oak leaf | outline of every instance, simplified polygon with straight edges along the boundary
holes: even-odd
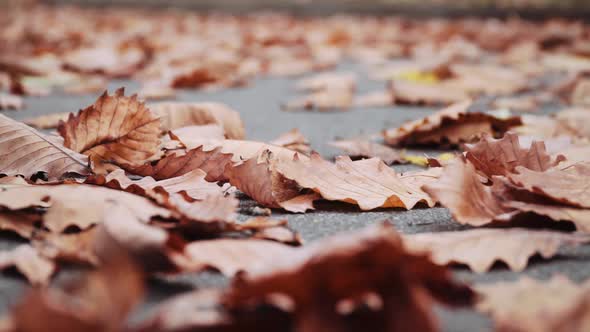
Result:
[[[584,331],[590,328],[589,313],[587,309],[590,304],[590,286],[587,282],[579,285],[574,284],[568,279],[562,276],[555,276],[547,281],[540,281],[524,277],[516,281],[479,285],[475,289],[482,295],[482,299],[477,305],[478,311],[488,314],[495,321],[497,331],[541,332],[560,331]]]
[[[371,140],[354,139],[350,140],[341,140],[329,142],[328,144],[343,151],[348,155],[353,158],[363,157],[370,158],[376,157],[380,159],[385,163],[389,165],[396,163],[404,163],[408,162],[403,157],[403,151],[397,150],[382,144],[370,141]]]
[[[358,205],[363,210],[369,210],[381,207],[399,207],[407,209],[413,208],[417,203],[422,202],[433,205],[428,195],[409,181],[403,179],[392,169],[376,158],[354,161],[347,157],[338,157],[335,164],[323,160],[318,154],[312,153],[310,160],[301,160],[297,158],[292,161],[282,161],[277,164],[277,171],[286,178],[295,182],[301,187],[310,189],[320,194],[326,200],[337,200]]]
[[[495,262],[500,261],[505,262],[512,271],[523,271],[530,257],[539,253],[545,260],[554,256],[561,247],[578,245],[590,241],[590,237],[579,234],[572,234],[550,231],[539,231],[515,228],[509,229],[476,229],[454,232],[422,233],[403,236],[405,246],[412,252],[419,252],[428,253],[435,263],[443,265],[454,264],[464,264],[477,273],[482,273],[490,270]]]

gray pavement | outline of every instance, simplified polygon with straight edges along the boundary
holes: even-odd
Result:
[[[245,88],[222,90],[215,92],[181,91],[178,101],[219,101],[229,105],[240,112],[245,124],[248,139],[267,141],[293,128],[299,128],[310,141],[313,148],[327,158],[335,156],[337,151],[324,144],[337,137],[349,137],[378,132],[384,128],[399,125],[408,120],[424,116],[433,109],[414,107],[394,107],[379,109],[352,109],[347,112],[319,113],[303,112],[282,112],[279,104],[295,96],[292,79],[280,78],[257,79],[253,84]],[[413,210],[385,209],[362,213],[355,207],[342,203],[320,203],[316,211],[304,214],[292,214],[275,211],[272,216],[288,219],[290,226],[299,231],[305,241],[310,242],[341,231],[358,229],[370,224],[388,220],[402,233],[411,233],[459,230],[465,228],[453,221],[446,208],[420,208]],[[535,259],[523,273],[512,273],[504,266],[496,266],[491,272],[479,275],[462,268],[452,269],[458,278],[473,283],[513,280],[522,275],[545,279],[559,272],[579,282],[590,277],[590,245],[574,249],[564,250],[556,258],[544,261]],[[159,301],[194,288],[224,285],[228,281],[212,272],[198,275],[184,275],[150,280],[147,302],[136,314],[134,320],[146,316]],[[17,119],[55,112],[75,111],[93,102],[97,96],[75,96],[54,95],[46,97],[26,99],[26,109],[22,111],[5,111],[2,113]],[[453,311],[441,308],[438,312],[444,331],[490,331],[493,326],[490,320],[474,312],[465,310]],[[0,308],[5,312],[29,286],[16,274],[5,273],[0,275]],[[0,249],[11,248],[20,242],[17,238],[0,234]],[[363,78],[359,85],[362,92],[384,87],[383,82],[370,82]],[[138,84],[131,82],[113,82],[109,87],[111,91],[120,86],[125,86],[128,92],[137,92]],[[76,271],[72,268],[64,268],[57,278],[58,282]],[[252,205],[252,201],[245,199],[241,205]],[[345,69],[359,69],[347,65]]]

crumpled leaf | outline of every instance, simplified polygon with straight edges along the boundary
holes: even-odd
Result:
[[[385,145],[368,140],[358,139],[353,139],[351,140],[340,140],[329,142],[329,145],[344,151],[349,156],[355,158],[363,157],[370,158],[378,158],[388,165],[396,163],[406,163],[407,161],[404,157],[405,153],[402,151],[394,149]]]
[[[227,139],[242,139],[245,137],[244,126],[238,112],[221,103],[207,102],[196,103],[176,102],[162,102],[158,103],[150,104],[150,109],[160,117],[162,129],[166,131],[183,127],[195,125],[205,125],[214,124],[222,127]]]
[[[486,113],[472,112],[467,112],[471,105],[471,101],[464,101],[452,105],[427,117],[409,122],[397,128],[386,130],[383,135],[386,143],[390,145],[399,146],[403,146],[437,144],[435,145],[446,144],[455,145],[460,143],[467,142],[475,136],[479,136],[484,133],[494,137],[503,135],[508,129],[521,123],[519,117],[500,118]]]
[[[94,160],[99,160],[117,164],[128,164],[137,165],[144,162],[158,152],[160,125],[159,119],[146,107],[144,103],[138,100],[136,95],[125,97],[123,88],[116,91],[112,96],[106,92],[92,105],[82,110],[76,115],[70,115],[67,121],[59,124],[58,131],[64,139],[64,146],[89,156]]]
[[[24,108],[24,104],[23,100],[20,96],[8,94],[0,93],[0,110],[19,110],[23,108]]]
[[[495,175],[506,175],[509,173],[513,173],[518,166],[537,171],[545,171],[560,162],[563,158],[558,157],[555,161],[546,151],[545,144],[541,141],[532,141],[528,149],[521,146],[518,135],[508,132],[500,139],[496,140],[485,134],[478,143],[472,144],[466,144],[464,148],[466,152],[465,156],[468,161],[472,163],[477,170],[490,178]]]
[[[128,77],[140,68],[146,60],[146,55],[141,49],[135,48],[127,48],[123,51],[115,45],[100,44],[93,47],[82,48],[69,52],[64,55],[64,65],[69,69],[78,72],[92,74],[98,73],[113,77]]]
[[[258,303],[274,303],[270,295],[279,293],[289,298],[296,330],[315,331],[352,331],[355,322],[369,330],[382,331],[408,331],[412,330],[429,331],[436,330],[436,323],[431,312],[433,299],[451,305],[464,305],[473,301],[473,292],[467,287],[454,282],[446,270],[431,263],[427,257],[407,253],[399,236],[390,227],[368,227],[360,233],[341,235],[317,242],[315,246],[304,249],[280,266],[268,265],[266,269],[253,273],[242,274],[233,283],[226,295],[225,302],[230,309]],[[369,312],[357,312],[364,303]]]
[[[554,256],[562,246],[573,246],[589,242],[590,237],[580,234],[572,234],[550,231],[538,231],[519,228],[510,229],[476,229],[453,232],[421,233],[403,236],[404,244],[410,252],[429,253],[433,262],[443,265],[454,264],[464,264],[477,273],[482,273],[490,270],[495,262],[501,261],[507,264],[512,271],[523,271],[530,257],[539,253],[545,260]]]
[[[357,205],[363,210],[369,210],[381,207],[399,207],[411,210],[418,202],[424,202],[433,206],[433,201],[420,188],[413,185],[409,181],[402,178],[380,160],[376,158],[354,161],[347,157],[338,157],[335,164],[323,160],[317,153],[312,153],[310,160],[301,160],[297,158],[291,162],[283,161],[277,164],[277,171],[286,178],[294,181],[301,187],[310,189],[320,194],[326,200],[337,200]]]
[[[438,181],[421,186],[433,199],[449,209],[455,220],[460,223],[475,226],[481,226],[495,221],[507,223],[523,213],[531,212],[539,216],[545,216],[555,221],[572,221],[578,230],[585,232],[590,232],[590,225],[588,221],[590,210],[558,202],[540,192],[532,192],[502,177],[493,177],[493,186],[487,186],[483,184],[473,165],[463,160],[459,159],[447,165]],[[517,167],[515,171],[519,172],[526,169]],[[514,173],[507,176],[512,177]]]
[[[97,231],[97,227],[93,227],[82,231],[74,233],[37,232],[31,241],[32,246],[44,257],[49,258],[55,261],[70,263],[85,264],[94,266],[99,264],[99,260],[94,249]]]
[[[181,142],[185,141],[189,142],[199,140],[224,140],[225,138],[223,128],[218,125],[196,125],[192,126],[188,126],[174,129],[169,132],[169,137],[170,135],[172,141],[177,141]]]
[[[275,139],[270,141],[269,143],[274,145],[281,146],[294,151],[299,152],[305,155],[309,155],[312,150],[309,142],[305,136],[296,128],[284,133]]]
[[[124,204],[135,212],[145,222],[155,215],[165,218],[172,216],[172,212],[156,205],[147,199],[133,194],[101,187],[77,184],[62,184],[60,185],[47,185],[25,186],[6,187],[0,193],[0,206],[12,211],[25,209],[33,207],[48,207],[42,218],[45,227],[55,232],[62,232],[68,227],[74,225],[82,229],[101,222],[103,218],[103,206],[107,200],[116,200]]]
[[[477,306],[478,310],[489,315],[495,322],[497,331],[547,332],[556,331],[587,331],[590,327],[590,323],[588,307],[590,303],[590,286],[588,282],[578,285],[573,283],[564,276],[555,276],[547,281],[540,281],[524,277],[516,281],[477,285],[476,290],[484,296]]]
[[[0,146],[4,153],[3,157],[0,162],[0,173],[8,175],[22,175],[27,178],[34,176],[40,172],[45,172],[47,181],[54,181],[71,176],[84,176],[90,173],[88,166],[88,158],[65,147],[32,128],[11,119],[3,115],[0,115]]]
[[[225,173],[231,184],[249,196],[257,202],[265,206],[273,208],[283,208],[288,211],[293,212],[304,212],[309,209],[313,209],[313,201],[318,199],[317,195],[313,194],[302,195],[299,187],[295,181],[288,179],[277,170],[277,161],[273,159],[272,154],[269,150],[265,150],[257,157],[251,158],[240,164],[232,166],[227,168]]]
[[[19,272],[25,276],[30,283],[37,286],[49,283],[50,279],[55,272],[57,267],[51,260],[40,255],[34,248],[27,244],[23,244],[11,250],[0,252],[0,269],[4,270],[11,267],[15,267]]]
[[[35,225],[41,218],[35,214],[12,212],[6,212],[0,213],[0,230],[5,231],[13,232],[17,234],[23,238],[27,239],[31,238],[37,229]]]

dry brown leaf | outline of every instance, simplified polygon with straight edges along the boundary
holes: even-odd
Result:
[[[517,186],[506,179],[501,177],[493,177],[493,186],[487,186],[481,183],[481,179],[472,165],[460,159],[445,166],[443,173],[438,181],[428,183],[422,187],[433,199],[449,209],[455,220],[460,223],[475,226],[481,226],[495,221],[502,222],[509,222],[517,216],[527,212],[531,212],[537,215],[545,216],[555,221],[572,221],[578,230],[588,232],[590,225],[588,221],[590,210],[562,204],[550,199],[543,193],[531,192],[522,187]],[[517,167],[516,171],[521,172],[526,169]],[[509,178],[516,174],[508,174]]]
[[[583,78],[578,81],[575,86],[571,94],[570,99],[570,104],[583,107],[590,107],[590,78]]]
[[[48,284],[52,276],[56,271],[56,266],[52,261],[40,255],[34,248],[27,244],[23,244],[11,250],[0,252],[0,269],[3,270],[12,267],[16,268],[19,272],[25,276],[30,283],[37,286]]]
[[[70,94],[92,94],[99,93],[107,89],[107,80],[99,76],[80,76],[73,82],[63,87],[64,92]]]
[[[395,105],[395,97],[391,91],[387,90],[388,91],[375,91],[360,95],[355,97],[354,104],[355,107],[363,108],[380,107],[387,107]]]
[[[222,148],[218,147],[211,150],[207,150],[202,146],[199,147],[184,151],[173,151],[168,153],[161,159],[156,162],[148,163],[141,166],[123,165],[124,168],[131,173],[144,176],[150,176],[157,180],[167,179],[181,176],[199,168],[207,174],[206,181],[216,181],[225,180],[224,172],[226,165],[231,164],[233,155],[229,153],[221,153]]]
[[[402,180],[398,174],[377,158],[357,161],[353,161],[346,157],[338,157],[335,164],[324,160],[317,154],[313,153],[310,160],[304,160],[296,159],[292,161],[284,161],[277,163],[277,171],[286,178],[294,181],[301,187],[310,189],[320,194],[326,200],[336,200],[358,205],[363,210],[369,210],[381,207],[399,207],[407,209],[413,208],[417,203],[422,202],[433,205],[429,197],[419,188],[408,182]]]
[[[563,276],[555,276],[547,281],[539,281],[525,277],[515,281],[480,285],[475,288],[484,298],[477,305],[478,310],[491,316],[495,323],[497,331],[533,332],[576,331],[582,332],[590,329],[590,320],[588,308],[590,304],[590,285],[587,283],[576,285]]]
[[[305,155],[309,155],[312,150],[309,142],[305,136],[296,128],[282,134],[275,139],[270,141],[269,143],[274,145],[281,146],[294,151],[299,152]]]
[[[304,91],[315,91],[333,89],[351,90],[354,91],[356,86],[356,74],[349,72],[333,72],[329,73],[324,73],[318,74],[298,80],[296,84],[296,89]]]
[[[188,126],[174,129],[169,132],[170,139],[174,141],[185,142],[190,142],[200,140],[225,140],[225,135],[222,127],[218,125],[214,124],[208,125],[200,125]]]
[[[516,174],[510,174],[508,177],[512,183],[531,192],[548,197],[554,200],[567,205],[584,208],[590,208],[590,191],[588,190],[589,184],[587,180],[590,175],[590,162],[585,162],[572,165],[566,169],[553,169],[542,172],[527,169],[523,167],[516,167]]]
[[[42,219],[38,215],[25,213],[19,213],[12,211],[10,212],[6,212],[0,213],[0,230],[9,232],[13,232],[26,239],[30,239],[37,229],[34,225]]]
[[[221,103],[206,102],[198,103],[172,102],[163,102],[149,105],[151,110],[160,117],[162,129],[166,131],[188,126],[197,125],[205,125],[212,124],[221,126],[226,137],[230,139],[242,139],[245,137],[244,126],[238,112]]]
[[[440,202],[444,206],[448,208],[456,221],[463,224],[468,224],[474,226],[481,226],[487,224],[506,213],[511,213],[513,209],[504,207],[494,194],[491,187],[486,186],[482,184],[474,166],[460,159],[445,167],[443,172],[438,181],[422,186],[422,189],[430,195],[434,201]]]
[[[287,111],[302,110],[316,110],[324,112],[331,111],[340,111],[345,110],[353,106],[354,99],[354,95],[353,91],[345,89],[328,89],[312,92],[304,96],[289,101],[282,106],[282,109]]]
[[[126,323],[127,316],[143,296],[143,277],[139,271],[125,256],[125,252],[117,252],[109,255],[108,263],[99,269],[88,273],[78,278],[65,283],[62,287],[33,289],[26,294],[23,299],[14,309],[10,317],[15,331],[39,332],[48,330],[69,332],[82,331],[95,332],[123,330]]]
[[[24,123],[35,128],[42,129],[46,129],[57,128],[60,122],[61,121],[66,122],[71,113],[69,112],[58,112],[60,113],[55,113],[43,115],[37,117],[24,119],[23,122]]]
[[[214,269],[226,276],[232,276],[241,271],[253,271],[265,268],[271,268],[280,264],[293,255],[296,249],[292,247],[272,241],[248,239],[216,239],[214,240],[204,240],[192,242],[186,245],[183,254],[174,256],[173,258],[176,264],[181,267],[183,271],[202,271],[208,269]]]
[[[511,133],[506,133],[503,138],[496,140],[485,134],[478,143],[470,145],[468,143],[464,148],[466,151],[466,159],[473,164],[475,168],[489,178],[495,175],[506,175],[515,171],[515,168],[519,166],[536,171],[546,171],[564,159],[559,157],[555,161],[546,151],[543,141],[532,141],[528,149],[521,147],[518,135]]]
[[[194,200],[202,200],[209,196],[223,194],[221,187],[214,183],[205,181],[206,173],[200,169],[196,169],[180,176],[158,181],[151,177],[145,177],[138,180],[132,180],[121,170],[114,171],[105,176],[95,176],[89,178],[84,182],[108,187],[113,189],[122,190],[143,196],[157,199],[162,192],[168,195],[177,193]]]
[[[19,110],[24,108],[24,104],[23,100],[20,96],[9,94],[0,93],[0,110]]]
[[[371,158],[376,157],[380,159],[384,162],[389,165],[396,163],[404,163],[408,162],[403,157],[403,151],[393,149],[385,145],[368,140],[358,139],[351,140],[341,140],[329,142],[329,145],[344,151],[349,156],[355,158],[364,157]]]
[[[45,173],[46,180],[51,181],[55,181],[67,177],[76,175],[81,176],[90,174],[87,157],[64,147],[60,144],[32,128],[11,119],[3,115],[0,115],[0,145],[4,153],[0,163],[0,173],[8,175],[22,175],[27,178],[31,178],[41,172]]]
[[[495,262],[505,262],[512,271],[523,271],[527,265],[529,258],[539,253],[544,259],[552,258],[562,246],[573,246],[589,242],[590,238],[586,235],[565,233],[549,231],[539,231],[517,228],[512,229],[477,229],[453,232],[423,233],[403,236],[405,246],[412,252],[418,252],[429,253],[434,263],[443,265],[454,264],[464,264],[477,273],[482,273],[491,269]]]
[[[539,97],[535,95],[524,95],[526,96],[510,97],[502,97],[495,99],[493,103],[493,107],[499,109],[507,109],[511,111],[526,112],[533,112],[539,109]]]
[[[455,63],[450,65],[450,71],[455,76],[463,83],[469,93],[482,93],[490,95],[501,95],[512,94],[526,90],[531,79],[526,74],[514,68],[503,66],[480,64]]]
[[[240,164],[229,167],[227,167],[225,174],[228,178],[231,184],[249,196],[261,205],[273,208],[283,208],[288,211],[293,212],[304,212],[309,209],[313,209],[313,201],[319,198],[315,195],[301,195],[299,187],[295,181],[288,179],[277,170],[277,161],[273,160],[272,153],[268,150],[264,150],[259,156],[251,158]]]
[[[258,272],[239,275],[227,293],[225,300],[230,309],[238,309],[246,304],[275,303],[269,295],[279,293],[287,297],[294,320],[293,325],[297,330],[322,331],[352,331],[362,326],[366,329],[378,331],[408,331],[412,330],[429,331],[436,330],[436,322],[431,312],[434,300],[451,305],[464,305],[473,301],[473,293],[468,287],[455,283],[446,270],[433,264],[425,256],[413,255],[406,252],[399,236],[389,227],[368,227],[362,232],[337,236],[317,242],[315,246],[303,249],[298,254],[288,256],[288,264],[284,261],[278,266],[269,263],[266,268]],[[362,314],[356,310],[365,305],[370,309]],[[348,314],[359,314],[349,321]]]
[[[136,95],[125,97],[123,88],[116,91],[112,96],[106,92],[92,105],[82,110],[76,115],[70,115],[66,123],[60,123],[58,130],[60,134],[64,139],[64,146],[89,156],[94,160],[99,160],[117,164],[127,164],[136,165],[141,164],[158,152],[160,128],[160,121],[142,102],[138,100]]]
[[[116,45],[103,44],[93,46],[95,47],[82,48],[69,52],[64,55],[64,66],[69,69],[77,72],[89,74],[101,74],[111,77],[128,77],[141,67],[146,60],[146,55],[141,49],[133,48],[119,49]]]
[[[176,95],[176,91],[172,88],[168,86],[161,84],[144,84],[138,92],[138,95],[142,98],[149,100],[175,99]]]
[[[20,210],[35,207],[48,207],[42,218],[44,226],[55,232],[61,232],[70,226],[75,225],[81,229],[85,229],[94,224],[103,221],[103,208],[106,201],[113,200],[123,203],[137,214],[142,221],[147,222],[151,217],[158,216],[165,218],[172,216],[172,212],[156,205],[146,198],[121,191],[95,186],[74,184],[56,185],[17,186],[4,188],[0,193],[0,206],[10,210]]]
[[[433,144],[437,145],[444,144],[449,144],[454,145],[468,141],[484,133],[493,136],[502,136],[508,129],[521,123],[519,117],[511,117],[504,119],[485,113],[467,112],[473,102],[469,101],[464,101],[450,106],[427,117],[409,122],[397,128],[386,130],[384,133],[385,142],[390,145],[399,146],[403,146]]]
[[[96,238],[97,228],[93,227],[83,231],[75,233],[69,233],[63,234],[47,232],[38,232],[32,240],[31,243],[36,250],[44,257],[57,261],[69,263],[75,263],[92,265],[96,265],[100,262],[94,251],[94,247]]]
[[[461,102],[471,97],[462,89],[458,89],[453,87],[447,87],[442,83],[436,84],[416,83],[408,81],[397,80],[390,83],[390,90],[395,104],[426,105],[446,105]]]
[[[217,194],[213,194],[205,197],[204,199],[192,202],[187,202],[184,196],[178,195],[172,195],[169,200],[173,207],[181,213],[184,218],[177,227],[186,230],[190,230],[203,233],[219,233],[235,227],[234,223],[236,216],[237,207],[239,203],[235,197],[231,196],[225,196]]]

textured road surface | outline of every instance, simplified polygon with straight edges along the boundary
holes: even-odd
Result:
[[[347,112],[321,113],[301,112],[282,112],[279,105],[295,95],[293,88],[293,80],[282,78],[257,79],[250,87],[209,92],[182,91],[178,96],[180,101],[219,101],[229,105],[240,112],[245,124],[248,139],[267,141],[293,128],[299,128],[310,141],[313,148],[327,158],[335,156],[337,152],[324,143],[338,137],[346,138],[378,132],[385,128],[398,125],[410,119],[418,118],[430,113],[432,109],[413,107],[395,107],[380,109],[352,109]],[[291,226],[300,232],[305,241],[310,242],[338,232],[362,228],[367,225],[387,220],[403,233],[414,233],[459,230],[464,227],[453,221],[448,211],[444,208],[418,209],[410,211],[387,209],[361,213],[357,208],[344,204],[323,203],[319,205],[317,211],[304,214],[287,214],[275,211],[273,216],[288,219]],[[458,278],[474,283],[492,282],[502,280],[512,280],[521,275],[545,279],[557,273],[565,274],[577,282],[590,278],[590,246],[583,246],[575,249],[561,251],[560,256],[548,261],[536,260],[521,274],[511,272],[504,266],[496,266],[491,272],[479,275],[462,268],[453,269]],[[147,302],[135,315],[133,319],[139,319],[148,315],[156,303],[181,292],[201,287],[224,285],[228,280],[212,273],[197,275],[186,275],[150,280]],[[58,94],[46,97],[26,99],[26,109],[22,111],[3,111],[2,113],[17,119],[55,112],[75,111],[92,103],[97,96],[66,96]],[[451,311],[442,308],[438,311],[444,331],[487,331],[493,328],[491,321],[483,316],[470,311]],[[14,273],[0,274],[0,307],[4,312],[13,305],[27,288],[27,284]],[[361,74],[365,71],[353,66],[346,68],[358,71],[360,79],[360,92],[381,88],[383,83],[369,81]],[[0,233],[0,249],[9,249],[20,242],[17,238]],[[132,82],[113,82],[109,87],[111,91],[120,86],[126,86],[128,93],[137,91],[138,85]],[[56,283],[71,276],[76,271],[66,267],[57,277]],[[253,205],[253,201],[243,200],[242,205]]]

